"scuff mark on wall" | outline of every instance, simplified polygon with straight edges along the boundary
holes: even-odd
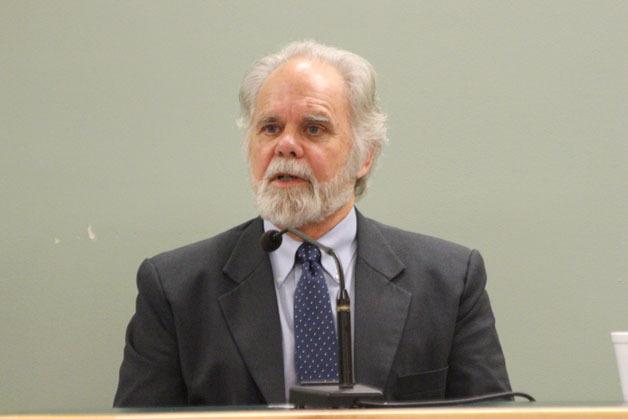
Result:
[[[96,234],[95,233],[90,223],[87,228],[87,232],[89,239],[93,241],[97,240]]]
[[[54,239],[54,243],[55,245],[60,243],[61,241],[59,238],[55,237]]]

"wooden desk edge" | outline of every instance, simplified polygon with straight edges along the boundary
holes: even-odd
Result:
[[[0,415],[0,419],[152,419],[270,419],[274,418],[283,419],[291,418],[302,419],[319,419],[326,418],[349,419],[430,419],[435,418],[478,419],[482,418],[499,419],[525,418],[529,419],[542,418],[624,418],[628,419],[628,404],[614,406],[586,407],[483,407],[449,408],[393,409],[316,410],[267,410],[233,411],[179,412],[173,412],[102,414],[42,414]]]

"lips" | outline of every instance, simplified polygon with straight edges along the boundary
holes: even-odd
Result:
[[[295,159],[274,158],[269,164],[264,175],[264,182],[268,185],[273,185],[282,188],[287,188],[298,187],[309,184],[315,183],[315,178],[310,167],[306,162]]]
[[[303,178],[293,175],[285,173],[280,173],[273,177],[272,180],[277,180],[286,182],[290,181],[299,180],[304,180]]]

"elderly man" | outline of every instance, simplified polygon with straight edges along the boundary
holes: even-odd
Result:
[[[374,72],[368,61],[352,53],[311,42],[294,43],[254,64],[243,80],[240,97],[252,187],[260,216],[210,239],[146,259],[139,269],[136,313],[129,323],[115,406],[230,405],[280,403],[286,400],[289,388],[298,383],[336,379],[334,313],[338,284],[336,268],[330,257],[288,235],[279,249],[269,255],[260,248],[259,239],[265,230],[292,225],[336,250],[344,269],[354,311],[354,369],[358,382],[381,389],[387,399],[431,399],[461,397],[510,390],[509,383],[485,285],[485,270],[479,252],[442,240],[404,231],[369,220],[354,208],[354,201],[365,192],[367,179],[386,139],[385,118],[377,107]],[[315,336],[298,325],[315,321],[313,329],[327,329]],[[308,317],[309,304],[316,304],[317,318]],[[312,356],[326,361],[302,361]],[[326,343],[313,347],[317,339]]]

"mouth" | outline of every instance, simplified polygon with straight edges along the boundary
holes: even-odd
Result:
[[[285,173],[279,173],[271,178],[271,183],[281,186],[287,186],[294,185],[300,183],[307,182],[307,180],[297,176],[291,174]]]
[[[288,174],[284,174],[282,173],[275,176],[274,176],[273,180],[290,181],[290,180],[303,179],[296,176]]]

